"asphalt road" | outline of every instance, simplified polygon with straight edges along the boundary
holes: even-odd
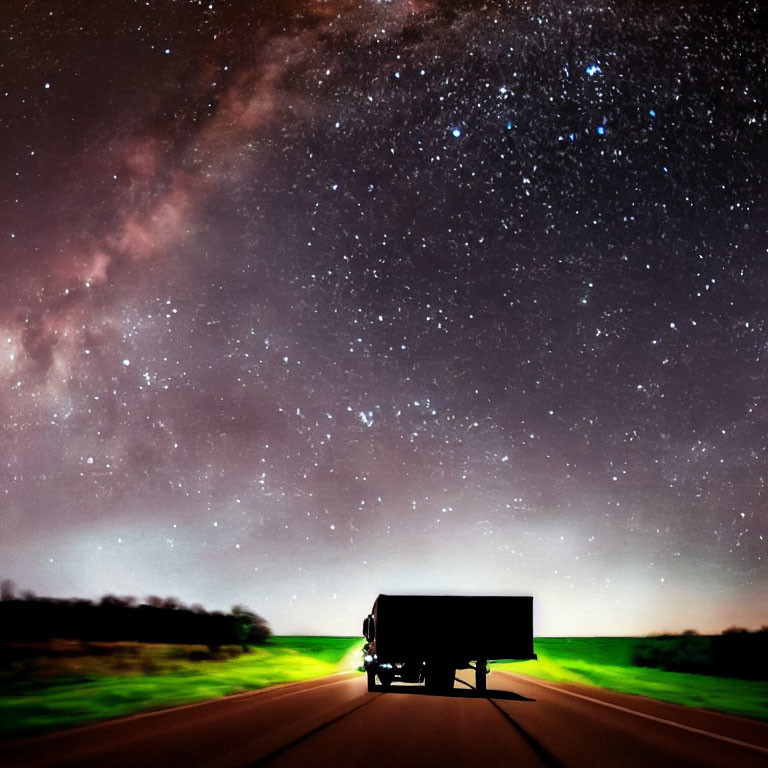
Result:
[[[0,745],[0,766],[92,766],[105,767],[198,766],[343,767],[411,766],[415,768],[469,766],[615,768],[682,766],[739,768],[768,767],[768,724],[669,705],[646,699],[576,686],[561,686],[496,672],[488,676],[489,696],[481,698],[458,682],[451,695],[427,695],[420,686],[393,686],[390,693],[368,693],[363,676],[346,675],[243,694],[224,699],[101,723],[34,739]]]

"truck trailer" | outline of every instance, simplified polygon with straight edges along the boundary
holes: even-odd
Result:
[[[533,598],[529,596],[438,596],[390,595],[380,594],[375,601],[371,612],[363,621],[363,634],[366,640],[364,661],[369,691],[376,690],[376,677],[385,690],[396,680],[412,683],[423,683],[436,693],[452,689],[457,669],[475,669],[476,691],[486,692],[487,661],[501,659],[528,660],[537,658],[533,647]]]

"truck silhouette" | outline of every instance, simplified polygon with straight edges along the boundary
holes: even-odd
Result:
[[[475,669],[476,691],[486,692],[487,662],[492,659],[536,659],[533,646],[532,596],[410,596],[380,594],[375,601],[371,612],[363,621],[363,634],[366,640],[364,661],[369,691],[377,690],[375,683],[376,677],[385,690],[395,680],[412,683],[425,683],[426,687],[436,692],[442,692],[452,689],[457,669]]]

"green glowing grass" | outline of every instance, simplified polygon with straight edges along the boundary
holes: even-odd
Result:
[[[631,661],[633,648],[642,639],[636,638],[545,638],[536,640],[535,645],[539,661],[493,664],[494,669],[529,675],[554,682],[571,682],[601,687],[625,693],[640,695],[682,705],[709,709],[742,716],[768,720],[768,683],[675,672],[633,666]]]
[[[220,661],[188,661],[189,649],[135,644],[127,644],[108,655],[100,654],[51,660],[41,655],[38,665],[27,663],[29,674],[0,678],[0,738],[35,734],[142,711],[205,700],[272,685],[320,677],[340,671],[354,671],[360,664],[362,640],[358,638],[304,637],[276,637],[266,646],[254,648],[252,653]],[[493,664],[494,669],[535,676],[546,680],[581,683],[691,706],[768,720],[768,683],[730,679],[634,667],[630,661],[637,638],[546,638],[535,641],[539,661]]]
[[[80,673],[23,679],[5,683],[0,690],[0,738],[34,734],[146,710],[195,702],[277,684],[316,678],[342,671],[353,671],[359,663],[361,643],[360,638],[276,637],[266,646],[253,648],[253,652],[229,660],[192,662],[174,660],[166,648],[164,655],[149,646],[143,646],[140,653],[150,656],[152,674],[141,674],[133,670],[121,675],[99,673],[100,659],[87,658],[82,665]]]

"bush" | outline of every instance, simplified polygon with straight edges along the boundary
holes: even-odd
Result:
[[[635,648],[633,662],[636,666],[659,668],[670,671],[683,672],[757,680],[768,680],[768,631],[762,630],[754,632],[739,628],[730,628],[718,636],[702,636],[689,631],[681,635],[652,637],[641,641]]]

